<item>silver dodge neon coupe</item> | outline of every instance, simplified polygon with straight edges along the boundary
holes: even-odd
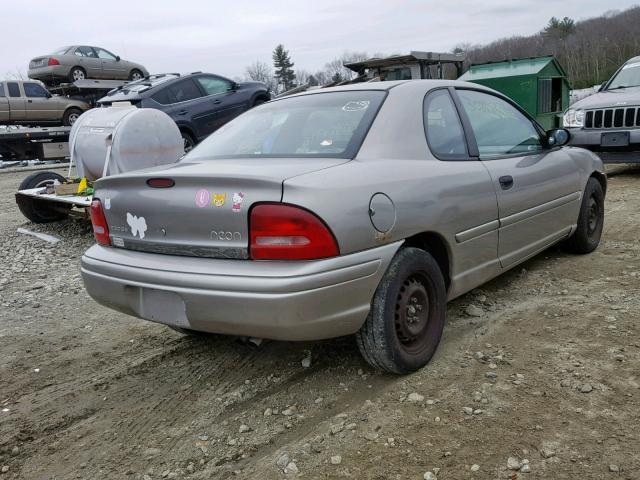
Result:
[[[102,305],[188,333],[205,332],[286,340],[312,340],[355,334],[360,351],[372,366],[388,372],[405,373],[424,367],[436,350],[444,327],[447,300],[455,298],[559,242],[575,253],[589,253],[598,246],[603,226],[606,179],[600,159],[590,151],[562,146],[569,140],[567,130],[544,131],[512,101],[490,89],[464,82],[430,80],[369,83],[323,89],[275,100],[248,111],[215,132],[177,164],[99,179],[91,211],[96,243],[82,257],[82,273],[88,293]]]

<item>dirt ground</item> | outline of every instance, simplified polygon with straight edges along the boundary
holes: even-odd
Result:
[[[292,478],[415,479],[640,479],[640,167],[616,167],[610,174],[604,237],[600,249],[588,256],[572,256],[554,248],[450,304],[444,338],[434,360],[420,372],[402,378],[376,373],[362,361],[352,338],[313,343],[266,342],[257,348],[226,337],[193,338],[181,336],[165,327],[123,315],[97,305],[85,294],[79,273],[79,256],[93,243],[89,225],[78,220],[46,225],[31,225],[20,215],[12,195],[26,172],[0,174],[0,431],[0,479],[278,479]],[[60,237],[56,246],[15,232],[20,226]],[[310,368],[301,364],[310,355]]]

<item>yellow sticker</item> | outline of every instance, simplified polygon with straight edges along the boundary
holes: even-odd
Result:
[[[220,194],[215,194],[215,192],[212,196],[212,204],[217,207],[223,207],[226,201],[226,193]]]

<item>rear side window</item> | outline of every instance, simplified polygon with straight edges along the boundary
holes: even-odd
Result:
[[[78,56],[94,58],[98,58],[97,57],[94,51],[91,47],[85,46],[81,46],[75,49],[75,55]]]
[[[459,117],[452,99],[448,91],[444,90],[436,90],[427,95],[424,102],[424,121],[428,143],[432,152],[437,158],[445,160],[463,159],[467,159],[468,155],[465,137]]]
[[[199,83],[204,90],[207,96],[210,95],[215,95],[227,92],[231,90],[232,83],[221,78],[206,76],[202,77],[197,77],[196,81]]]
[[[183,80],[171,85],[168,87],[170,91],[176,102],[182,102],[194,99],[202,96],[201,92],[196,85],[191,79],[186,79],[188,80]]]
[[[34,83],[23,83],[23,87],[26,97],[35,98],[44,98],[48,97],[47,91],[43,87],[38,84]]]
[[[359,149],[372,122],[386,95],[384,91],[348,91],[311,94],[274,101],[250,110],[219,129],[215,132],[185,157],[189,159],[244,158],[320,157],[337,158],[353,158]]]
[[[7,84],[9,95],[9,97],[19,97],[21,96],[19,87],[18,83],[14,82],[8,82]]]
[[[153,94],[151,98],[158,103],[164,105],[168,105],[176,102],[169,88],[164,88],[157,92],[158,93]]]

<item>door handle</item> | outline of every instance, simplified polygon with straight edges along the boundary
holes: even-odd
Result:
[[[514,183],[514,181],[513,177],[509,175],[505,175],[500,177],[499,180],[500,185],[503,190],[507,190],[513,187]]]
[[[221,102],[221,100],[219,99],[217,99],[212,102],[215,104],[220,104]]]
[[[188,111],[186,110],[182,110],[178,112],[178,115],[184,115],[188,114]]]
[[[32,100],[28,99],[30,100],[27,100],[28,103],[33,103]]]

